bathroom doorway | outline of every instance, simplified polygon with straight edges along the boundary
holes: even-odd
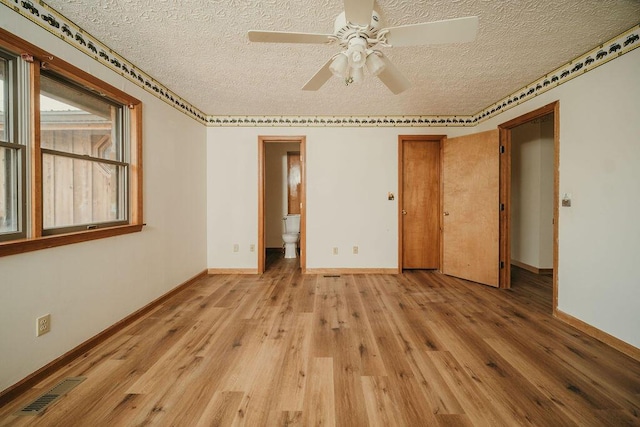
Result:
[[[306,136],[259,136],[258,147],[259,158],[258,243],[258,272],[263,273],[268,266],[267,260],[275,257],[284,256],[282,235],[284,223],[282,219],[288,215],[299,215],[300,235],[298,257],[300,268],[304,273],[306,264],[306,246],[305,233],[306,219],[305,186],[305,150]]]

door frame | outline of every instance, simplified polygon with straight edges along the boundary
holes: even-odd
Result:
[[[441,272],[442,264],[442,201],[443,197],[442,188],[442,156],[443,142],[446,138],[446,135],[398,135],[398,199],[397,206],[398,228],[398,272],[403,273],[403,217],[402,213],[403,207],[403,191],[404,173],[403,150],[403,143],[406,141],[420,141],[439,142],[440,158],[439,170],[440,179],[438,217],[440,246],[439,251],[439,267],[437,271]]]
[[[558,100],[542,107],[503,123],[498,126],[500,134],[500,146],[505,148],[500,158],[500,199],[504,207],[500,214],[500,259],[505,265],[500,271],[500,288],[510,288],[511,234],[511,220],[510,215],[511,207],[511,129],[546,115],[553,114],[554,122],[553,136],[554,142],[554,176],[553,227],[553,291],[552,308],[554,316],[557,310],[558,290],[558,233],[559,211],[559,149],[560,143],[559,139],[560,105]]]
[[[300,266],[302,273],[306,273],[306,136],[260,136],[258,138],[258,242],[258,274],[264,273],[265,269],[265,234],[266,230],[265,223],[265,193],[266,155],[265,157],[266,144],[279,143],[288,143],[295,142],[299,143],[300,149],[301,182],[300,191],[301,195],[300,226],[300,240],[299,244],[300,252]]]

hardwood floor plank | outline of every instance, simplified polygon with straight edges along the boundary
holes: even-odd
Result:
[[[313,357],[310,362],[309,374],[307,378],[308,384],[305,395],[302,425],[307,426],[324,426],[331,427],[336,425],[336,410],[333,362],[333,358],[327,357]]]
[[[492,401],[487,399],[484,392],[481,388],[479,382],[466,368],[462,366],[450,352],[446,351],[439,351],[437,352],[429,352],[428,356],[431,360],[461,405],[465,414],[477,425],[486,426],[509,425],[517,425],[509,414],[502,414],[500,408],[494,407]]]
[[[363,376],[386,376],[387,372],[374,336],[365,311],[356,280],[352,275],[347,280],[349,285],[345,293],[346,304],[351,317],[349,321],[351,325],[351,329],[354,335],[360,356],[360,369]]]
[[[378,300],[382,291],[373,284],[378,277],[367,276],[363,278],[363,292],[361,293],[366,310],[366,314],[369,320],[388,373],[387,382],[390,386],[390,396],[395,405],[399,406],[404,425],[424,425],[435,424],[433,413],[422,390],[419,385],[421,380],[414,373],[406,357],[406,348],[404,342],[398,341],[390,324],[387,314],[383,308],[384,304]]]
[[[373,427],[390,427],[401,426],[402,414],[398,412],[398,408],[392,400],[389,394],[390,388],[387,384],[385,377],[364,376],[362,379],[363,390],[365,398],[365,402],[369,425]]]
[[[252,426],[265,426],[272,425],[275,421],[269,416],[275,415],[279,417],[280,410],[278,409],[279,403],[276,391],[278,382],[282,374],[282,361],[287,350],[286,340],[268,338],[261,342],[255,362],[252,367],[253,371],[252,380],[247,389],[238,414],[235,421],[241,425]]]
[[[202,413],[196,425],[198,427],[230,426],[236,415],[237,411],[244,396],[244,392],[236,392],[226,391],[224,392],[216,392]]]
[[[278,378],[274,391],[279,402],[278,409],[282,411],[293,412],[301,412],[304,408],[304,401],[305,389],[307,385],[308,368],[309,357],[311,342],[311,336],[307,333],[311,328],[313,317],[311,313],[303,313],[295,315],[294,320],[293,330],[290,337],[284,345],[285,349],[282,364],[282,370],[281,374]]]
[[[414,374],[419,379],[421,388],[431,403],[430,408],[433,414],[460,414],[464,413],[459,403],[435,367],[425,353],[434,350],[441,346],[436,335],[431,329],[428,323],[423,318],[420,306],[407,304],[402,295],[389,294],[379,287],[380,295],[385,313],[388,313],[389,322],[396,337],[403,347],[406,359],[409,363]],[[374,286],[381,287],[379,283],[373,280]]]
[[[458,360],[480,385],[487,397],[491,398],[495,405],[503,407],[503,414],[512,414],[514,424],[525,424],[532,420],[536,420],[542,424],[553,425],[571,425],[564,414],[554,410],[553,404],[547,399],[516,370],[507,363],[502,356],[488,345],[465,324],[462,316],[443,315],[438,322],[438,327],[441,332],[440,337],[449,351],[455,354]],[[511,393],[511,390],[518,390],[518,393]]]
[[[319,275],[304,275],[300,287],[300,292],[295,301],[297,305],[293,308],[298,312],[313,313],[314,311],[316,294]]]
[[[466,415],[456,414],[437,414],[436,418],[438,425],[448,427],[471,427],[475,425],[470,421]]]
[[[503,357],[508,363],[516,369],[551,401],[556,407],[570,418],[576,425],[588,425],[594,416],[583,410],[576,410],[585,405],[598,409],[606,409],[612,402],[600,396],[598,390],[589,384],[577,378],[558,377],[562,372],[556,372],[548,366],[541,365],[540,360],[521,353],[510,344],[500,339],[486,339],[487,343]],[[569,384],[567,387],[562,385]]]
[[[361,364],[360,347],[355,345],[357,334],[351,327],[351,316],[347,304],[346,295],[349,284],[343,277],[320,277],[318,283],[317,299],[319,303],[318,312],[319,318],[315,317],[317,335],[314,334],[314,356],[331,356],[333,361],[333,378],[335,401],[335,410],[344,415],[334,420],[337,426],[352,426],[365,425],[367,419],[361,382],[362,370]],[[321,347],[318,349],[318,342]]]

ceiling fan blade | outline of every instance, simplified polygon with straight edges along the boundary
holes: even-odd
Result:
[[[327,34],[307,33],[286,32],[272,31],[256,31],[252,30],[248,32],[249,41],[254,42],[281,43],[304,43],[317,44],[330,43],[332,40],[332,35]]]
[[[344,0],[345,17],[347,21],[357,25],[366,26],[371,23],[373,10],[374,0]]]
[[[330,66],[334,58],[331,58],[328,62],[324,64],[322,68],[306,83],[302,89],[306,91],[316,91],[322,87],[333,75],[330,69]]]
[[[386,28],[388,30],[387,41],[391,46],[408,46],[432,44],[457,43],[462,43],[471,41],[475,39],[478,27],[478,16],[467,17],[402,26]]]
[[[408,89],[411,85],[409,81],[392,63],[386,56],[382,55],[381,58],[384,61],[385,65],[384,69],[379,73],[377,77],[396,95]]]

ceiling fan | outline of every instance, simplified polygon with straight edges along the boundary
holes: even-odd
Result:
[[[343,50],[330,58],[324,65],[304,86],[303,90],[315,91],[321,88],[332,75],[342,78],[347,85],[362,79],[364,75],[364,68],[381,80],[394,94],[399,94],[412,85],[377,47],[409,46],[450,43],[461,43],[471,41],[475,38],[478,25],[478,17],[474,16],[386,28],[381,28],[379,15],[373,8],[375,0],[344,0],[345,9],[335,20],[333,34],[268,31],[248,31],[248,37],[251,42],[324,44],[337,43]]]

